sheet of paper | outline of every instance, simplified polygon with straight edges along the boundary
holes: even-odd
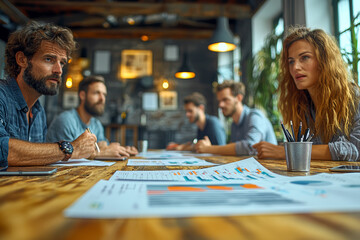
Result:
[[[81,159],[70,159],[67,161],[59,161],[53,164],[50,165],[53,166],[110,166],[114,164],[116,162],[106,162],[93,160]]]
[[[359,173],[346,174],[333,178],[326,175],[311,177],[286,177],[275,182],[276,176],[268,181],[261,179],[251,179],[239,181],[213,182],[206,183],[178,182],[146,182],[112,181],[101,180],[64,212],[65,216],[76,218],[110,218],[167,217],[217,216],[261,214],[300,213],[313,212],[360,211],[360,205],[358,201],[360,194]],[[286,185],[280,184],[284,179],[288,179]]]
[[[192,182],[221,182],[231,180],[253,180],[260,179],[275,178],[275,174],[265,168],[253,158],[243,160],[205,169],[189,170],[181,170],[159,171],[116,171],[110,179],[111,180],[143,181],[169,181]],[[278,175],[280,179],[282,177]]]
[[[206,157],[219,156],[214,154],[208,153],[198,153],[190,152],[188,153],[183,153],[184,156],[188,156],[201,157]]]
[[[161,159],[163,158],[157,159],[129,159],[127,163],[128,166],[207,166],[218,165],[204,160],[192,157],[188,157],[186,158],[179,158]]]
[[[152,158],[156,159],[163,158],[167,159],[168,158],[182,158],[180,157],[186,158],[186,156],[183,156],[183,153],[178,151],[149,151],[151,152],[141,153],[137,154],[138,157],[143,157],[148,159],[152,159]]]

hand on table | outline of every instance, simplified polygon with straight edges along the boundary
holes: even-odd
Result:
[[[91,156],[96,154],[96,149],[95,144],[97,140],[96,136],[93,134],[87,131],[86,131],[82,134],[75,140],[71,143],[73,147],[73,151],[72,156],[73,159],[88,158]]]
[[[166,148],[166,150],[176,150],[176,148],[180,145],[174,142],[170,142],[170,144],[169,142]]]
[[[120,145],[120,143],[114,142],[107,145],[103,144],[99,144],[101,152],[97,154],[97,156],[102,157],[114,157],[125,156],[129,157],[130,155],[126,149],[126,148]]]
[[[133,156],[133,155],[137,155],[139,153],[137,148],[133,146],[126,146],[125,148],[127,152],[128,153]]]
[[[204,139],[200,140],[199,139],[195,145],[195,148],[196,152],[201,153],[207,153],[206,148],[212,145],[211,142],[207,136],[205,136]]]
[[[258,143],[253,145],[252,147],[256,149],[258,154],[257,155],[258,158],[263,159],[267,158],[270,159],[285,159],[285,150],[283,146],[275,145],[268,142],[262,141]]]

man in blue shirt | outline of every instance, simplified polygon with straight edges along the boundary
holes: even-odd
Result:
[[[197,140],[203,139],[207,139],[214,145],[226,145],[226,138],[224,129],[222,125],[217,117],[205,114],[206,100],[204,96],[197,92],[195,92],[188,96],[184,98],[184,108],[186,112],[186,116],[189,120],[190,123],[194,123],[198,126],[197,135]],[[169,150],[173,149],[180,150],[192,150],[194,144],[189,142],[182,144],[178,145],[174,143],[170,143],[167,148]]]
[[[262,112],[256,109],[251,109],[242,103],[243,98],[245,94],[245,85],[239,82],[229,81],[225,81],[217,86],[217,97],[218,103],[225,117],[232,117],[233,121],[231,128],[231,143],[223,146],[212,146],[210,142],[206,139],[199,141],[196,146],[196,150],[201,153],[210,153],[222,155],[255,155],[256,151],[252,146],[256,143],[263,141],[269,142],[277,145],[277,142],[273,128],[269,120],[264,115]]]
[[[107,91],[104,78],[101,76],[90,76],[85,78],[79,83],[78,94],[80,101],[79,106],[75,109],[65,111],[55,118],[49,127],[46,140],[53,142],[61,140],[71,141],[75,139],[83,133],[88,128],[96,135],[100,152],[94,157],[113,157],[128,156],[138,154],[137,148],[128,146],[126,147],[120,146],[120,144],[115,142],[108,144],[108,140],[105,138],[104,129],[100,121],[94,117],[104,114]]]
[[[62,141],[58,143],[44,143],[47,128],[44,110],[37,99],[42,95],[56,95],[62,81],[61,76],[71,54],[76,47],[71,30],[50,24],[41,25],[33,22],[11,34],[8,41],[5,52],[6,62],[5,69],[8,75],[7,80],[0,80],[0,166],[45,165],[62,160],[66,161],[70,158],[85,158],[95,153],[96,135],[86,132],[72,142]]]

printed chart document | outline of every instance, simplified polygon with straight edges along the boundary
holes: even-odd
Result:
[[[114,164],[116,162],[106,162],[93,160],[83,159],[70,159],[67,161],[59,161],[55,163],[51,164],[51,166],[110,166]]]
[[[128,166],[207,166],[218,165],[198,158],[190,157],[186,157],[188,158],[172,158],[166,159],[162,158],[156,159],[152,158],[150,159],[144,158],[146,159],[129,159],[127,163]]]
[[[272,183],[264,181],[245,181],[221,183],[192,183],[186,182],[182,183],[130,182],[101,180],[76,202],[65,211],[65,216],[77,218],[125,218],[148,217],[171,217],[214,216],[234,215],[296,213],[332,211],[360,211],[360,205],[357,200],[360,196],[360,186],[354,187],[354,181],[347,181],[341,185],[333,184],[325,186],[293,185],[283,186],[277,182]]]
[[[254,159],[247,159],[238,162],[209,168],[213,170],[206,172],[197,170],[192,174],[204,176],[204,179],[189,178],[195,181],[185,181],[186,172],[181,174],[171,182],[162,181],[165,177],[160,175],[156,181],[127,181],[101,180],[65,211],[64,216],[78,218],[126,218],[149,217],[180,217],[203,216],[219,216],[234,215],[296,213],[335,211],[360,211],[360,205],[358,199],[360,199],[360,173],[334,174],[321,174],[312,176],[294,177],[281,176],[273,173],[262,166]],[[173,174],[175,171],[163,171]]]
[[[184,152],[180,151],[170,151],[163,150],[159,151],[152,151],[144,153],[140,153],[135,156],[140,157],[142,157],[148,159],[158,159],[179,158],[187,158],[187,156],[184,156]],[[191,152],[186,152],[189,153]]]
[[[236,162],[208,168],[205,169],[189,170],[151,171],[116,171],[110,179],[111,180],[143,181],[168,181],[191,182],[220,182],[232,180],[251,180],[260,179],[275,178],[275,174],[265,168],[257,161],[253,158],[247,159]]]

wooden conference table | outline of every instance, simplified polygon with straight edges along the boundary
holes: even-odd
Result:
[[[64,210],[101,179],[109,179],[116,170],[126,170],[185,169],[180,167],[134,167],[126,166],[126,160],[109,167],[58,167],[58,172],[50,176],[0,176],[0,240],[41,239],[77,239],[81,240],[104,239],[170,239],[174,240],[181,239],[193,240],[204,239],[334,239],[360,239],[360,212],[344,213],[281,214],[219,217],[164,218],[132,219],[109,219],[103,220],[75,219],[65,218],[63,214]],[[304,173],[287,172],[285,160],[258,160],[263,166],[276,173],[286,175],[304,175]],[[329,172],[328,168],[340,165],[342,162],[312,160],[310,174]],[[205,157],[202,158],[217,163],[227,163],[239,160],[247,157]],[[186,167],[191,169],[196,167]]]

